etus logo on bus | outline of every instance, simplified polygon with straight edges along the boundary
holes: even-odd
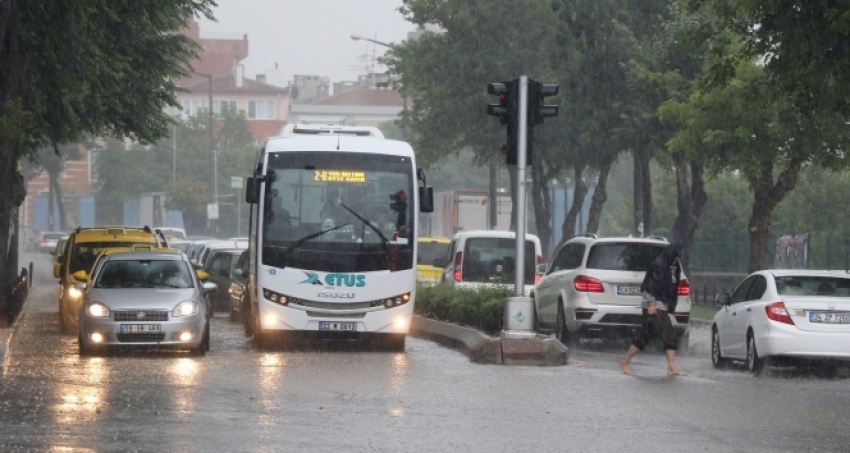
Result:
[[[365,287],[365,275],[359,274],[330,273],[326,274],[324,284],[318,274],[313,272],[304,272],[307,277],[305,280],[299,282],[299,284],[304,284],[321,285],[341,287]]]

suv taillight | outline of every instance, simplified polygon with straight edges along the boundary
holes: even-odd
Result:
[[[677,296],[689,296],[691,292],[691,287],[688,280],[684,279],[679,282],[677,290]]]
[[[453,277],[456,282],[460,282],[462,279],[462,257],[463,253],[460,251],[455,254],[454,268]]]
[[[574,280],[574,287],[577,292],[604,293],[604,288],[600,280],[588,276],[582,275],[578,275]]]
[[[771,304],[770,304],[765,307],[767,317],[774,321],[791,325],[795,325],[787,310],[783,302],[776,302]]]

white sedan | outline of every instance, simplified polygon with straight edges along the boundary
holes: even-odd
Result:
[[[744,361],[748,370],[758,374],[767,366],[780,361],[794,364],[805,361],[816,361],[834,369],[838,361],[850,361],[850,273],[843,271],[783,269],[758,271],[748,276],[731,294],[719,293],[715,301],[723,306],[712,319],[712,361],[714,366],[720,368],[729,360]]]

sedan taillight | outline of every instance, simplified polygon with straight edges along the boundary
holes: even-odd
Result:
[[[780,301],[770,304],[765,307],[767,317],[771,320],[778,322],[787,324],[794,325],[793,319],[790,316],[783,302]]]
[[[604,293],[604,288],[600,280],[595,278],[583,275],[578,275],[574,280],[574,289],[578,292]]]
[[[460,282],[462,279],[462,257],[463,253],[459,251],[456,253],[455,257],[453,277],[456,282]]]

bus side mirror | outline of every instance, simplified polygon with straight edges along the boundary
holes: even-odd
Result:
[[[426,213],[430,213],[434,211],[433,191],[433,187],[419,187],[420,212]]]
[[[257,178],[253,177],[249,177],[247,180],[246,186],[245,201],[250,204],[255,204],[259,202],[260,182]]]

